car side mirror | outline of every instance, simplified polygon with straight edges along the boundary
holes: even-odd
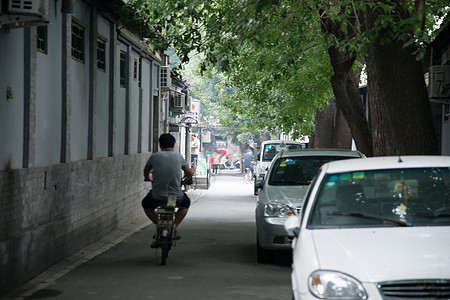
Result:
[[[299,216],[291,216],[285,221],[284,226],[286,232],[289,237],[298,237],[300,232],[300,220]]]

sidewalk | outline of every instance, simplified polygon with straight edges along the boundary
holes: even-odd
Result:
[[[85,247],[70,257],[53,266],[4,297],[1,299],[16,300],[25,300],[31,296],[36,297],[38,293],[43,293],[59,279],[76,268],[82,265],[97,256],[107,251],[114,246],[120,243],[143,228],[152,224],[143,212],[142,216],[135,218],[128,224],[118,227],[109,234],[101,239]],[[212,178],[209,190],[201,189],[192,189],[186,192],[190,199],[192,204],[196,202],[207,193],[214,188],[214,178]],[[51,297],[51,295],[41,295],[42,298]]]

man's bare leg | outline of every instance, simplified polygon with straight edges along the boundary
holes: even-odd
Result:
[[[186,215],[188,211],[188,208],[181,208],[183,209],[178,209],[178,210],[175,215],[175,218],[174,223],[176,229],[178,226],[182,221]]]
[[[155,224],[157,223],[158,217],[157,212],[154,210],[152,210],[144,209],[145,213],[150,220]]]

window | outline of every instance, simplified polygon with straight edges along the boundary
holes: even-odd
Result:
[[[133,78],[136,82],[137,79],[138,65],[136,57],[134,60],[134,69]]]
[[[120,85],[121,87],[125,87],[126,69],[126,56],[127,56],[126,52],[122,51],[120,53]]]
[[[282,150],[282,149],[291,150],[298,149],[302,149],[302,145],[300,144],[281,144],[277,143],[275,144],[267,144],[264,146],[263,153],[263,161],[267,161],[268,162],[272,160],[276,154]]]
[[[85,57],[85,51],[84,47],[85,39],[85,29],[80,24],[73,20],[72,21],[72,48],[71,50],[72,54],[72,58],[80,62],[84,63]]]
[[[106,39],[105,39],[102,37],[98,37],[97,40],[97,68],[102,71],[106,71],[106,54],[105,56],[106,48]]]
[[[446,226],[450,225],[448,200],[450,196],[450,171],[449,167],[433,168],[416,168],[351,171],[341,173],[329,174],[325,177],[320,187],[320,191],[311,214],[309,225],[320,227],[367,226],[405,226],[409,225],[416,226]]]
[[[40,52],[47,54],[47,26],[38,26],[37,29],[37,50]]]
[[[292,185],[309,185],[321,166],[328,162],[344,159],[348,159],[350,157],[342,156],[305,156],[289,157],[279,157],[273,164],[269,180],[269,185],[281,186]]]
[[[142,59],[140,59],[139,62],[139,66],[138,81],[138,86],[141,87],[142,83]]]

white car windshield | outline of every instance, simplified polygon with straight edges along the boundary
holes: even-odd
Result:
[[[308,228],[388,226],[446,226],[450,225],[450,168],[421,168],[419,169],[385,170],[350,172],[326,175],[322,184],[308,221]]]

